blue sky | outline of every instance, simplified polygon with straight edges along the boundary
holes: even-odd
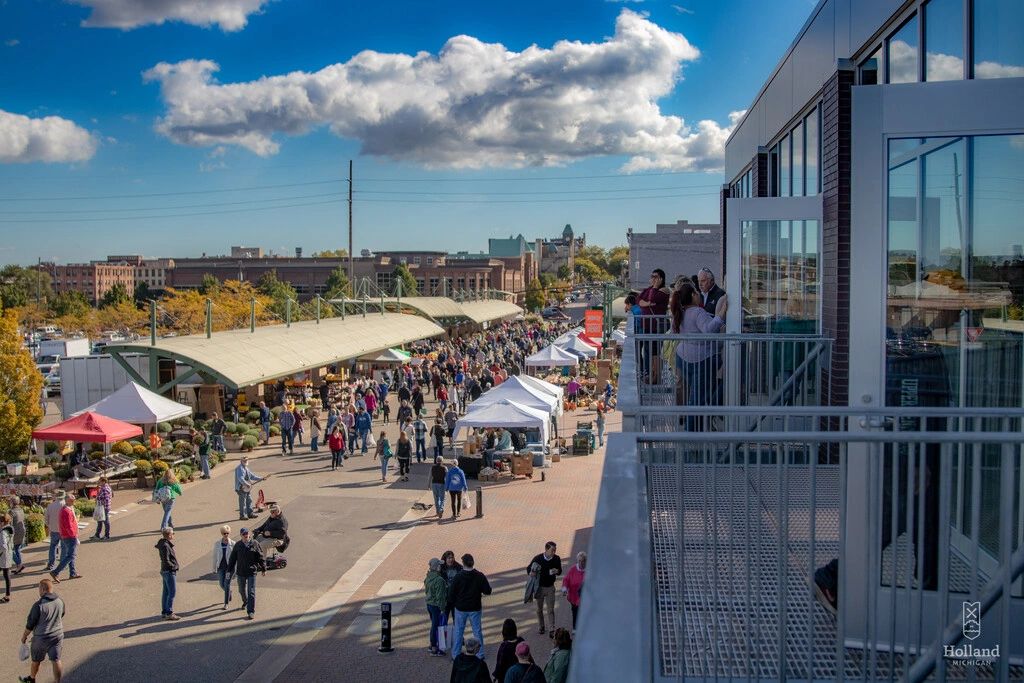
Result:
[[[488,238],[521,232],[528,237],[557,235],[566,222],[602,246],[624,243],[624,230],[650,231],[657,222],[717,222],[720,150],[733,113],[747,106],[814,6],[807,0],[773,3],[744,0],[603,1],[491,3],[326,3],[301,0],[208,0],[218,15],[201,15],[184,0],[160,0],[149,13],[123,0],[0,0],[0,262],[80,261],[116,253],[174,256],[225,253],[231,244],[260,245],[276,251],[345,247],[347,159],[355,159],[355,245],[358,249],[484,249]]]

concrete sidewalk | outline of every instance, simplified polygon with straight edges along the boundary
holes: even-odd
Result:
[[[296,654],[283,647],[268,650],[268,656],[276,652],[292,662],[274,679],[280,683],[336,680],[447,681],[451,670],[451,660],[428,655],[429,620],[424,601],[423,582],[429,559],[451,549],[458,557],[467,552],[474,556],[477,568],[488,576],[494,592],[484,600],[483,627],[488,666],[493,668],[503,620],[510,617],[517,621],[520,636],[526,638],[540,667],[547,662],[552,645],[547,635],[539,636],[534,604],[524,605],[525,569],[531,558],[542,551],[546,540],[555,540],[566,572],[579,551],[587,548],[595,512],[605,450],[601,447],[591,456],[566,456],[549,470],[536,470],[532,481],[521,478],[509,483],[483,484],[484,518],[477,519],[473,508],[457,521],[435,522],[432,509],[413,519],[411,530],[355,591],[309,643]],[[393,618],[392,645],[396,650],[389,654],[378,654],[380,630],[379,602],[390,599],[401,612]],[[577,420],[593,420],[593,410],[565,414],[560,435],[570,436]],[[568,603],[559,595],[556,601],[556,626],[571,626],[571,614]],[[618,431],[622,422],[619,413],[608,414],[607,431]],[[414,466],[414,475],[419,474],[426,465]],[[481,484],[471,480],[471,491]],[[422,476],[413,476],[416,481],[425,482]],[[547,481],[539,481],[543,471]]]

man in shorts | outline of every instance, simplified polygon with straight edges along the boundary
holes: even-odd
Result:
[[[52,664],[54,680],[59,682],[62,677],[61,650],[64,636],[62,622],[65,611],[64,603],[53,591],[53,582],[49,579],[42,579],[39,583],[39,600],[34,603],[29,614],[21,641],[24,645],[32,635],[31,649],[31,674],[18,679],[24,683],[34,683],[39,669],[44,659],[48,657]]]

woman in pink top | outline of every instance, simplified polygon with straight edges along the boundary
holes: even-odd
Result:
[[[587,556],[585,552],[578,552],[576,560],[576,564],[571,567],[562,579],[562,592],[566,597],[570,604],[572,615],[572,625],[574,634],[577,620],[577,616],[580,603],[580,596],[584,581]]]

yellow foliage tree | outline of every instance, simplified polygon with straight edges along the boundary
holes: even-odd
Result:
[[[112,330],[122,332],[133,332],[138,333],[143,332],[148,323],[148,312],[140,309],[130,300],[122,300],[97,311],[95,316],[101,330]]]
[[[0,458],[8,462],[16,460],[27,454],[32,430],[41,422],[43,414],[40,402],[43,381],[28,350],[22,346],[18,330],[17,315],[16,311],[6,311],[0,319]]]

